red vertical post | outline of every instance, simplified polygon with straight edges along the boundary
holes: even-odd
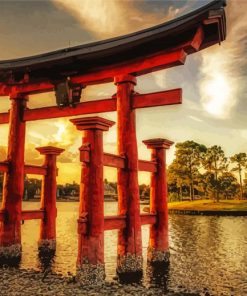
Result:
[[[5,174],[4,183],[2,209],[5,213],[5,220],[0,223],[0,258],[4,261],[19,261],[21,257],[21,222],[22,200],[24,189],[24,160],[25,138],[25,134],[26,126],[23,120],[23,113],[26,106],[27,97],[26,97],[19,94],[14,97],[11,97],[11,102],[9,126],[8,148],[7,159],[9,166],[9,171]]]
[[[54,253],[56,249],[56,221],[57,211],[56,207],[57,187],[56,179],[57,175],[56,158],[65,150],[50,146],[48,146],[35,148],[40,154],[45,156],[44,166],[46,167],[46,174],[43,178],[41,192],[41,207],[45,212],[45,218],[41,220],[40,231],[40,236],[38,244],[39,251],[42,255],[42,253]]]
[[[103,172],[103,131],[107,131],[115,122],[98,117],[88,117],[86,118],[72,119],[71,122],[75,125],[78,130],[84,131],[84,135],[82,145],[80,149],[80,159],[82,163],[80,190],[80,201],[78,225],[78,246],[77,269],[77,278],[83,285],[99,284],[105,279],[104,252],[104,195]]]
[[[136,77],[129,75],[122,75],[114,78],[114,82],[117,86],[117,114],[118,118],[117,123],[117,133],[118,139],[117,143],[119,155],[125,156],[126,160],[126,168],[122,169],[118,169],[118,215],[126,215],[126,229],[120,230],[118,236],[118,255],[117,272],[120,278],[133,274],[142,275],[143,260],[142,255],[142,242],[141,231],[140,208],[138,178],[138,154],[136,134],[136,124],[135,111],[132,107],[132,97],[136,83]]]
[[[150,235],[148,253],[148,261],[152,263],[167,263],[169,260],[169,252],[168,229],[168,193],[167,188],[166,165],[166,155],[165,150],[170,148],[170,146],[174,143],[165,139],[152,139],[143,141],[143,142],[147,147],[151,149],[151,160],[157,162],[157,172],[151,174],[150,195],[150,213],[157,213],[157,223],[150,226]]]

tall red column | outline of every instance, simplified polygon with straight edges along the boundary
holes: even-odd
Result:
[[[21,257],[21,222],[22,200],[24,189],[24,159],[25,137],[25,133],[26,127],[25,123],[22,119],[24,110],[26,106],[27,97],[20,95],[16,95],[15,97],[11,97],[11,103],[9,125],[8,151],[7,156],[7,160],[9,164],[9,171],[5,174],[4,183],[2,209],[5,213],[5,220],[0,223],[0,259],[10,261],[18,261]]]
[[[50,146],[41,147],[35,149],[40,152],[41,155],[45,155],[44,165],[46,168],[46,174],[43,178],[41,193],[41,207],[45,212],[45,219],[41,220],[40,231],[40,236],[38,244],[39,251],[42,255],[42,253],[55,253],[56,245],[56,219],[57,213],[56,204],[57,188],[57,184],[56,180],[57,174],[56,160],[57,156],[61,154],[65,150]]]
[[[150,226],[150,235],[148,253],[148,261],[152,263],[165,263],[169,261],[169,252],[168,229],[168,194],[167,189],[166,166],[166,155],[165,150],[170,148],[170,146],[174,143],[165,139],[152,139],[143,141],[151,151],[151,160],[157,162],[157,172],[151,174],[150,199],[150,213],[157,213],[157,223]]]
[[[135,111],[132,107],[132,96],[136,82],[136,78],[130,75],[122,75],[114,78],[114,82],[117,86],[117,114],[118,118],[117,127],[117,134],[118,138],[117,143],[119,155],[125,156],[126,160],[126,168],[122,169],[118,169],[118,215],[126,215],[126,229],[120,230],[118,236],[118,261],[117,272],[120,277],[131,275],[134,273],[138,275],[142,274],[143,261],[142,254],[142,242],[141,231],[140,208],[138,178],[138,155],[136,133],[136,124]]]
[[[80,190],[80,201],[78,225],[78,247],[77,270],[77,279],[84,285],[98,284],[103,281],[105,277],[104,254],[104,195],[103,172],[103,131],[107,131],[115,122],[98,117],[89,117],[85,118],[73,119],[70,121],[76,126],[78,130],[84,131],[84,136],[81,149],[80,147],[80,159],[82,162]]]

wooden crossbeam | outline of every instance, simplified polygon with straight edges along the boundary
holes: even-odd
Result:
[[[46,167],[42,166],[30,165],[25,165],[25,166],[24,170],[25,174],[29,174],[42,175],[46,175]],[[8,162],[0,162],[0,172],[8,172],[9,168]]]
[[[105,231],[109,230],[113,230],[122,229],[126,227],[126,216],[122,215],[123,216],[117,215],[113,216],[105,216],[104,219],[104,229]],[[157,221],[157,215],[155,214],[143,213],[141,214],[140,215],[141,221],[141,225],[145,225],[150,224],[148,225],[155,224]],[[78,222],[79,222],[78,229],[78,233],[86,233],[86,228],[87,220],[86,218],[84,219],[79,219]]]
[[[45,215],[45,211],[43,210],[23,210],[21,214],[21,220],[27,220],[40,219],[44,219]],[[2,209],[0,212],[0,221],[4,221],[6,218],[5,212]]]
[[[138,162],[138,170],[141,171],[152,172],[156,172],[157,170],[157,163],[152,161],[140,160]]]
[[[157,216],[156,214],[144,213],[143,213],[140,215],[141,219],[141,225],[151,224],[155,224],[157,221]]]
[[[105,166],[117,168],[122,168],[122,169],[126,167],[126,164],[125,157],[112,154],[108,153],[104,153],[103,156],[103,165]],[[142,160],[138,160],[138,169],[139,171],[152,172],[156,172],[157,170],[157,163],[153,161]],[[89,151],[84,150],[83,153],[84,154],[81,154],[80,160],[84,162],[90,162],[90,151],[88,150]]]
[[[24,170],[25,174],[29,174],[42,175],[46,175],[47,171],[46,167],[39,166],[33,165],[25,165],[25,166]]]
[[[141,108],[152,107],[169,105],[180,104],[182,103],[182,90],[183,89],[179,88],[178,89],[174,89],[165,91],[158,92],[146,94],[135,95],[133,98],[133,103],[132,107],[136,109],[137,108]]]
[[[27,220],[40,219],[44,219],[45,215],[45,211],[43,210],[23,210],[21,216],[21,220]]]
[[[35,109],[29,109],[25,110],[23,118],[24,121],[31,121],[47,119],[63,117],[67,117],[97,113],[109,112],[116,111],[116,98],[111,98],[109,99],[99,100],[95,101],[83,102],[76,105],[76,107],[68,107],[60,108],[56,106],[39,108]],[[133,96],[133,108],[140,108],[161,106],[177,104],[182,104],[182,89],[174,89],[170,90],[152,93],[146,94],[137,94]],[[9,122],[9,113],[0,113],[0,124],[5,124]]]
[[[113,81],[114,77],[118,75],[131,74],[136,76],[163,69],[169,68],[175,66],[184,64],[187,56],[186,52],[181,48],[171,52],[163,51],[156,54],[137,58],[123,63],[119,63],[112,66],[107,66],[98,69],[94,69],[92,72],[72,77],[71,78],[71,83],[77,83],[85,85],[92,85],[107,82]],[[14,95],[17,93],[32,94],[51,91],[54,90],[54,85],[49,81],[44,81],[35,83],[34,82],[11,85],[0,84],[0,96],[7,96],[11,94]]]
[[[107,230],[122,229],[126,227],[126,216],[105,216],[104,219],[104,228],[105,232]]]
[[[100,83],[105,82],[111,82],[115,76],[127,74],[132,74],[136,76],[163,69],[169,68],[174,66],[183,65],[185,62],[187,55],[183,49],[178,50],[169,52],[160,52],[156,54],[149,56],[140,57],[131,61],[114,65],[110,67],[104,67],[101,71],[100,69],[86,74],[71,78],[71,81],[75,83],[82,83],[87,85]]]
[[[125,168],[125,158],[121,156],[115,155],[114,154],[104,153],[103,158],[103,162],[104,166],[106,166],[118,168]]]

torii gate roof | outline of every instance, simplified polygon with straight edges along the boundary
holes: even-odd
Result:
[[[113,78],[117,73],[121,74],[130,73],[137,76],[145,73],[178,65],[184,63],[186,55],[208,47],[224,40],[226,36],[226,24],[224,8],[226,4],[226,0],[215,0],[210,3],[198,9],[180,17],[165,23],[143,30],[137,32],[114,38],[78,46],[63,49],[38,55],[16,59],[0,61],[0,95],[4,95],[1,86],[10,87],[14,85],[27,85],[47,82],[47,86],[29,88],[30,92],[34,90],[48,89],[54,82],[70,76],[74,82],[86,84],[94,84],[113,80]]]

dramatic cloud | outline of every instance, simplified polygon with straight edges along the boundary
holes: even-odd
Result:
[[[71,14],[81,23],[82,27],[94,34],[97,38],[102,39],[128,33],[145,28],[163,21],[170,19],[177,15],[182,13],[183,8],[177,8],[172,6],[168,7],[165,15],[164,11],[160,12],[159,11],[153,12],[144,11],[140,9],[141,1],[138,2],[138,9],[134,1],[128,1],[130,0],[123,1],[107,0],[109,1],[101,0],[85,0],[81,1],[73,0],[53,0],[53,3],[59,8],[63,7],[65,9]]]
[[[247,16],[246,3],[245,1],[228,1],[227,14],[227,24],[228,32],[226,41],[224,41],[220,48],[216,46],[208,49],[209,50],[201,52],[202,60],[202,66],[201,68],[202,78],[200,82],[200,92],[202,105],[207,112],[219,118],[227,118],[241,96],[243,81],[241,67],[244,68],[246,66],[247,38],[247,31],[246,20]]]

